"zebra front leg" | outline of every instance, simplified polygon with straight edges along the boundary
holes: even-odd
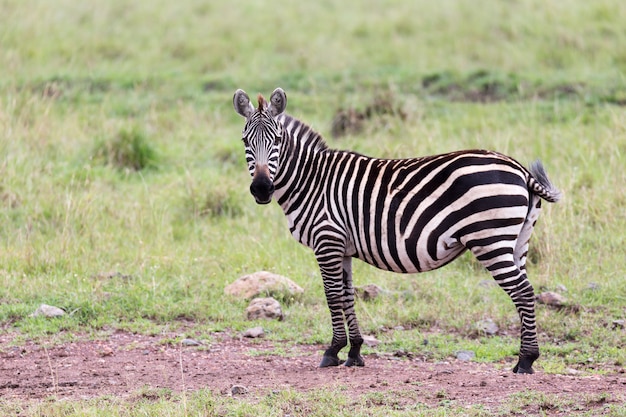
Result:
[[[344,363],[348,366],[363,366],[364,362],[360,355],[363,339],[359,330],[354,309],[354,290],[352,286],[352,264],[350,258],[338,257],[319,257],[318,261],[324,284],[324,291],[330,312],[333,329],[333,339],[329,347],[324,353],[320,367],[337,366],[341,364],[338,354],[348,343],[346,332],[345,321],[347,321],[350,331],[350,351],[348,355],[348,360]]]
[[[326,251],[319,251],[327,256],[318,256],[318,262],[323,281],[324,289],[331,316],[333,335],[330,347],[325,352],[319,367],[337,366],[341,364],[338,355],[339,351],[347,345],[347,338],[344,320],[344,307],[345,295],[342,260],[343,256],[338,254],[334,255],[330,254]]]
[[[324,285],[328,304],[330,311],[333,331],[333,335],[330,347],[325,351],[321,362],[319,366],[321,368],[332,366],[339,366],[341,362],[338,356],[340,350],[347,345],[347,339],[344,326],[342,306],[340,300],[333,297],[329,297],[326,284],[326,279]]]
[[[345,363],[345,366],[364,366],[365,364],[360,352],[363,340],[358,324],[357,318],[354,309],[354,290],[352,280],[352,257],[344,257],[342,262],[343,272],[343,285],[344,293],[343,312],[348,328],[349,333],[350,349],[348,354],[348,358]]]

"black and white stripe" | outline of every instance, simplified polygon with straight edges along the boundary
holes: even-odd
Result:
[[[510,157],[492,151],[469,150],[411,159],[381,159],[367,157],[356,153],[329,149],[319,134],[302,122],[283,113],[286,106],[286,94],[280,89],[275,89],[268,105],[260,95],[258,108],[254,108],[245,92],[238,90],[233,98],[236,111],[247,119],[243,135],[250,172],[253,177],[251,191],[258,203],[268,203],[273,195],[287,217],[291,234],[301,243],[313,249],[320,268],[333,326],[333,338],[320,366],[339,365],[338,352],[350,342],[347,365],[364,366],[360,351],[362,340],[354,310],[351,259],[357,258],[384,270],[406,273],[422,272],[439,268],[469,249],[513,300],[521,320],[521,348],[514,372],[532,373],[532,364],[539,355],[535,318],[533,289],[526,276],[526,259],[530,237],[541,208],[541,199],[551,202],[559,201],[560,193],[550,182],[540,162],[534,162],[528,170]]]

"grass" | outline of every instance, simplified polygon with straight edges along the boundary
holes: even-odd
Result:
[[[466,405],[449,398],[445,390],[438,391],[427,403],[414,403],[411,390],[400,391],[373,392],[356,399],[350,397],[342,387],[329,391],[314,390],[306,393],[289,390],[273,390],[252,401],[239,397],[226,397],[207,390],[201,390],[190,393],[177,394],[165,389],[146,388],[132,393],[130,400],[108,397],[72,402],[54,402],[15,404],[0,400],[0,411],[7,415],[81,416],[89,415],[108,416],[133,415],[165,415],[174,417],[191,415],[214,416],[275,416],[296,415],[319,416],[392,416],[397,417],[418,415],[432,417],[459,415],[474,417],[500,415],[548,415],[552,413],[564,413],[568,415],[585,416],[599,415],[620,416],[626,411],[623,405],[611,404],[609,398],[603,394],[585,396],[578,398],[562,395],[551,395],[529,390],[507,397],[504,404],[494,409],[490,409],[477,405]]]
[[[268,8],[264,1],[248,1],[236,6],[191,0],[184,2],[6,1],[1,5],[0,98],[0,328],[24,338],[64,341],[83,334],[101,338],[114,329],[153,333],[178,329],[179,323],[193,321],[197,333],[245,329],[244,301],[225,298],[222,288],[244,273],[267,269],[290,277],[306,290],[302,299],[285,307],[287,322],[265,324],[270,339],[302,343],[328,343],[331,328],[317,267],[311,252],[291,239],[279,206],[256,206],[247,191],[249,179],[239,138],[242,122],[232,110],[231,97],[236,88],[267,94],[279,85],[289,94],[289,112],[317,128],[332,146],[384,157],[406,157],[477,147],[502,151],[525,163],[539,157],[566,198],[556,206],[546,205],[531,244],[529,275],[536,289],[554,290],[561,284],[578,312],[537,307],[543,356],[536,365],[546,372],[607,372],[626,363],[623,330],[611,328],[612,320],[625,318],[626,285],[623,278],[626,217],[626,114],[623,106],[626,95],[625,6],[620,0],[574,1],[545,4],[530,0],[511,2],[408,2],[371,0],[359,11],[337,0]],[[384,341],[376,350],[391,352],[400,349],[438,361],[466,348],[477,352],[476,360],[499,363],[516,353],[519,327],[512,303],[499,288],[483,288],[477,283],[490,277],[467,255],[444,269],[417,276],[393,275],[355,262],[355,284],[376,283],[393,294],[378,301],[356,305],[363,329]],[[248,415],[252,406],[274,411],[293,400],[322,415],[325,405],[316,405],[319,394],[286,393],[287,398],[240,403],[199,391],[186,404],[217,414]],[[55,405],[57,415],[108,409],[112,413],[149,413],[190,414],[175,397],[127,404],[111,398]],[[392,98],[395,111],[366,119],[358,132],[332,139],[332,119],[341,108],[362,111],[379,95]],[[71,313],[57,320],[29,317],[41,302],[58,306]],[[496,338],[477,334],[475,322],[491,317],[502,330]],[[0,406],[37,416],[37,406],[4,403]],[[377,399],[361,399],[345,406],[347,410]],[[366,409],[375,413],[392,408],[388,404]]]

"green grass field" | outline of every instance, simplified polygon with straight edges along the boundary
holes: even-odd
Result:
[[[239,135],[244,121],[232,110],[232,95],[237,88],[267,95],[278,85],[289,95],[288,111],[322,133],[330,146],[382,157],[409,157],[476,147],[501,151],[526,164],[541,157],[552,181],[564,192],[563,202],[545,206],[531,244],[529,276],[536,290],[554,290],[564,285],[571,308],[558,310],[537,306],[542,356],[535,366],[546,373],[563,373],[572,368],[587,373],[602,373],[625,367],[626,334],[611,322],[626,318],[626,52],[626,3],[620,0],[541,2],[533,0],[425,1],[366,0],[357,7],[335,0],[288,4],[250,0],[235,3],[199,1],[28,1],[0,0],[0,331],[17,335],[15,340],[40,339],[55,343],[83,337],[101,338],[117,329],[146,333],[177,331],[181,322],[194,321],[193,334],[209,338],[214,330],[238,331],[251,326],[244,318],[245,301],[224,297],[223,287],[245,273],[264,269],[290,277],[306,290],[303,298],[284,307],[289,319],[265,324],[271,339],[305,343],[329,343],[331,336],[330,319],[313,253],[292,240],[279,206],[257,206],[248,191],[249,179]],[[444,269],[416,276],[395,275],[355,262],[355,284],[375,283],[394,293],[385,299],[356,306],[363,330],[385,342],[377,350],[405,349],[440,360],[460,349],[476,350],[478,361],[501,363],[515,355],[519,342],[517,314],[502,290],[477,285],[491,276],[466,255]],[[235,404],[200,391],[184,409],[176,398],[140,410],[129,404],[80,402],[42,409],[24,408],[33,415],[202,415],[255,415],[251,403]],[[331,135],[333,117],[339,109],[363,111],[383,95],[396,110],[367,119],[360,131],[335,138]],[[319,393],[289,393],[275,402],[297,401],[315,404],[314,415],[323,415],[332,405]],[[71,313],[57,320],[29,317],[40,303],[56,305]],[[508,334],[495,337],[476,335],[475,322],[491,317]],[[281,405],[262,401],[266,415],[272,415]],[[402,325],[408,330],[386,334],[378,330]],[[23,405],[0,402],[12,412]],[[389,416],[384,408],[368,410]]]

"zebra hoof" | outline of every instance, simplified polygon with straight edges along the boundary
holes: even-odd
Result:
[[[348,357],[344,364],[347,367],[357,366],[358,367],[364,367],[365,363],[362,357],[360,355],[358,357],[354,358],[352,358]]]
[[[513,373],[520,374],[533,374],[534,372],[532,368],[533,363],[539,355],[532,355],[520,356],[519,360],[513,369]]]
[[[513,369],[513,373],[518,374],[532,374],[535,372],[534,371],[531,366],[526,366],[528,367],[522,366],[518,361],[518,363]]]
[[[338,366],[342,363],[341,362],[337,356],[323,356],[323,358],[319,366],[321,368],[323,368],[333,366]]]

